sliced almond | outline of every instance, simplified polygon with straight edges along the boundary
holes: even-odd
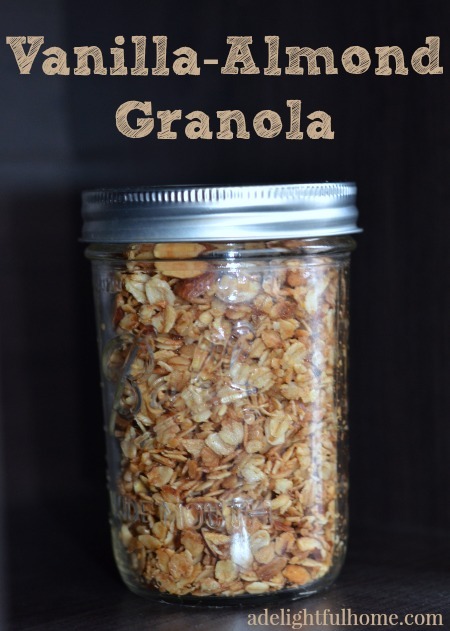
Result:
[[[154,263],[157,270],[166,276],[181,279],[186,279],[198,277],[207,272],[209,265],[207,261],[170,261],[158,262]]]
[[[164,259],[190,259],[195,258],[206,250],[205,246],[197,243],[160,243],[155,245],[154,252],[155,258]]]

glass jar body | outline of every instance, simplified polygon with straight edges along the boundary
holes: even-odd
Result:
[[[218,604],[255,598],[263,601],[283,593],[293,598],[310,595],[332,584],[345,556],[347,521],[347,402],[348,268],[353,239],[346,237],[241,243],[167,243],[88,247],[88,256],[92,259],[104,396],[113,546],[122,579],[136,593],[166,601]]]

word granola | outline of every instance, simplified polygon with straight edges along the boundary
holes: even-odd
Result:
[[[187,243],[132,246],[126,253],[128,261],[118,275],[121,287],[115,298],[113,325],[116,336],[104,347],[103,370],[115,393],[110,430],[120,446],[120,467],[112,509],[117,538],[136,585],[178,596],[234,596],[269,593],[289,589],[305,590],[330,572],[343,550],[343,516],[339,509],[339,490],[343,481],[337,456],[337,443],[345,418],[345,345],[341,328],[347,325],[342,305],[345,282],[343,261],[329,256],[295,256],[302,243],[285,241],[275,244],[284,256],[246,256],[245,246],[232,258],[226,256],[228,245]],[[250,244],[258,252],[275,245]]]
[[[270,77],[264,81],[277,81],[276,77],[299,77],[302,84],[305,76],[333,76],[344,74],[357,77],[371,71],[378,77],[407,76],[410,72],[420,76],[442,75],[445,69],[440,64],[440,37],[436,35],[426,36],[424,45],[417,48],[409,57],[399,45],[376,46],[371,50],[359,45],[350,45],[338,52],[327,46],[290,45],[273,34],[257,38],[254,43],[252,35],[230,35],[226,37],[227,57],[205,56],[204,46],[197,48],[185,45],[172,48],[166,35],[132,35],[128,40],[122,35],[117,35],[110,43],[114,45],[105,49],[95,45],[76,46],[66,49],[46,40],[45,35],[10,35],[5,38],[11,53],[10,62],[15,64],[20,75],[28,75],[42,72],[43,76],[85,78],[90,76],[103,77],[155,77],[170,81],[179,76],[190,82],[190,90],[195,90],[214,70],[221,76]],[[116,109],[115,116],[116,129],[128,139],[147,138],[158,125],[158,131],[152,136],[158,140],[176,140],[179,136],[192,140],[247,140],[256,138],[271,139],[279,137],[284,126],[284,139],[298,141],[307,138],[311,140],[334,140],[335,133],[331,115],[322,108],[312,107],[307,116],[302,115],[302,100],[297,98],[285,101],[289,110],[290,126],[282,122],[287,113],[268,109],[245,114],[241,109],[217,110],[213,113],[197,109],[189,112],[173,105],[168,109],[157,110],[152,118],[152,100],[127,100]],[[260,83],[252,82],[252,89]]]

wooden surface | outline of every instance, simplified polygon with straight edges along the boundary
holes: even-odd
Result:
[[[245,607],[203,608],[183,607],[149,602],[129,592],[120,580],[113,563],[106,520],[100,517],[101,509],[80,505],[74,502],[70,508],[53,507],[46,510],[16,512],[8,527],[7,616],[9,620],[8,631],[127,631],[131,629],[182,631],[186,629],[210,630],[213,625],[220,624],[221,631],[242,631],[252,628],[247,625],[249,613],[259,614],[267,607],[270,613],[279,613],[281,607],[296,612],[305,608],[311,613],[328,609],[337,614],[342,608],[350,608],[357,613],[396,613],[400,618],[407,613],[441,613],[444,621],[443,629],[450,629],[450,548],[448,538],[386,533],[357,533],[353,535],[346,565],[336,584],[327,593],[295,602],[284,600],[268,606]]]

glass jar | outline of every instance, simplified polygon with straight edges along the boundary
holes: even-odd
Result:
[[[92,261],[102,374],[113,546],[118,567],[126,584],[136,593],[166,601],[217,604],[254,598],[266,600],[282,593],[296,598],[312,594],[332,584],[345,556],[347,523],[347,401],[348,267],[356,228],[355,187],[350,183],[329,183],[250,187],[177,187],[85,192],[83,240],[90,243],[86,254]]]

